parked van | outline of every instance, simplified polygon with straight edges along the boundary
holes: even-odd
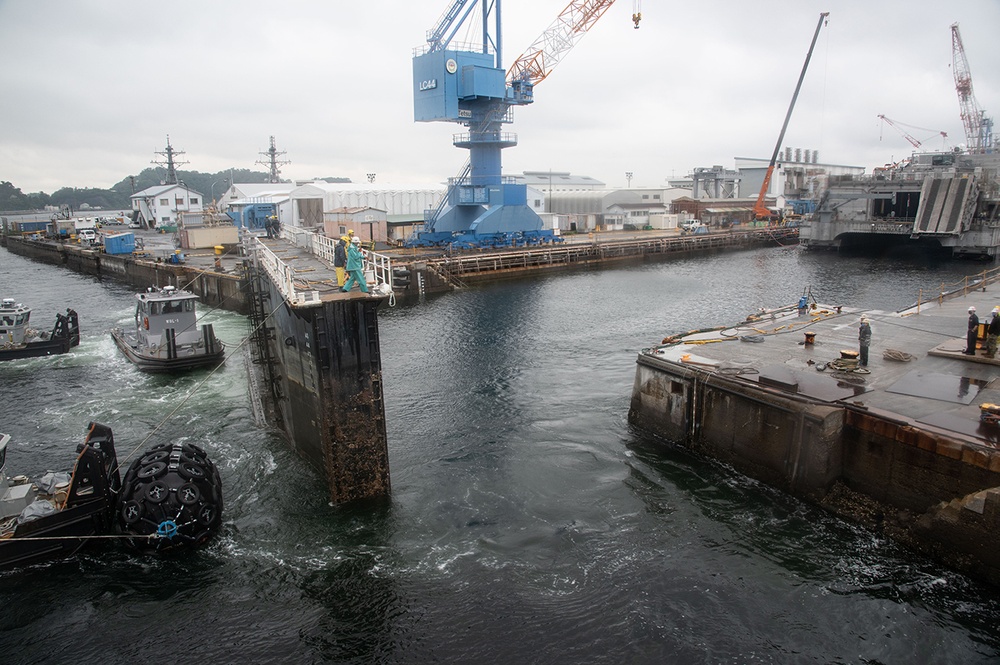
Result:
[[[97,239],[97,235],[95,229],[89,229],[85,228],[78,231],[77,236],[81,244],[92,244],[96,243]]]

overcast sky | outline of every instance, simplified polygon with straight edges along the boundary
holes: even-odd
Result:
[[[465,130],[453,123],[416,123],[413,119],[411,58],[450,0],[269,1],[0,0],[0,180],[9,180],[26,192],[53,191],[63,186],[106,187],[147,167],[169,138],[188,163],[181,169],[211,172],[230,167],[254,169],[272,134],[290,162],[281,170],[284,178],[339,176],[363,183],[370,172],[380,184],[438,183],[458,173],[468,153],[452,146],[451,135]],[[909,155],[912,147],[897,130],[882,124],[877,115],[926,130],[906,129],[930,150],[943,147],[937,131],[948,132],[948,147],[965,142],[953,77],[950,24],[959,23],[979,105],[994,117],[1000,117],[1000,0],[717,0],[711,3],[644,1],[641,29],[632,29],[633,1],[619,0],[535,90],[535,104],[515,109],[515,123],[505,128],[518,134],[519,145],[504,151],[504,172],[569,171],[623,187],[632,171],[632,186],[659,186],[700,166],[734,166],[734,157],[770,157],[821,10],[829,11],[783,145],[819,150],[820,161],[871,168]],[[506,0],[503,11],[505,67],[530,45],[563,9],[568,0]]]

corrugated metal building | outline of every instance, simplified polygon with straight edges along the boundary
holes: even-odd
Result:
[[[323,212],[346,208],[358,208],[369,207],[384,211],[388,215],[423,215],[424,211],[435,208],[446,192],[445,185],[407,185],[399,186],[372,184],[312,182],[293,189],[290,194],[292,205],[292,225],[315,228],[323,226]]]

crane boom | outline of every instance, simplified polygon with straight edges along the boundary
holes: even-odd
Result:
[[[546,78],[560,61],[613,4],[615,0],[572,0],[553,22],[519,58],[508,68],[507,81],[536,84]],[[634,18],[636,27],[639,21]]]
[[[910,125],[897,121],[891,119],[884,115],[880,114],[877,117],[897,130],[914,148],[918,149],[922,146],[922,141],[914,137],[902,128],[907,127],[912,129],[921,131],[932,132],[932,136],[924,139],[925,142],[929,138],[933,138],[933,135],[939,135],[943,139],[947,139],[947,133],[943,131],[924,128]]]
[[[462,9],[470,0],[454,0],[441,16],[434,28],[428,31],[426,40],[430,51],[435,51],[444,48],[450,40],[450,36],[445,40],[445,35],[449,29],[455,30],[462,22],[457,20],[458,16]]]
[[[453,136],[454,146],[469,150],[469,161],[459,177],[450,181],[448,191],[438,208],[425,217],[424,229],[409,240],[410,246],[452,244],[482,246],[528,238],[540,242],[555,238],[552,230],[544,229],[541,218],[527,203],[527,185],[508,182],[502,177],[502,150],[517,144],[517,135],[503,130],[503,125],[512,122],[512,108],[533,103],[533,85],[544,79],[575,44],[613,4],[615,0],[573,0],[527,52],[507,71],[503,68],[501,7],[504,0],[448,0],[445,10],[426,36],[426,45],[414,50],[413,67],[414,119],[418,121],[450,121],[468,127],[468,132]],[[473,32],[473,12],[477,10],[478,40],[471,44],[452,43],[464,24]],[[641,18],[641,2],[634,0],[632,23],[637,27]]]
[[[754,214],[757,219],[762,219],[770,217],[770,212],[763,204],[765,197],[770,185],[778,154],[781,148],[785,133],[815,46],[821,29],[830,12],[822,12],[820,16],[795,89],[768,167],[754,208]]]
[[[968,149],[973,152],[981,152],[991,147],[993,119],[986,117],[984,111],[979,106],[974,94],[971,73],[962,42],[958,23],[951,25],[953,53],[953,69],[956,89],[959,99],[961,116],[965,131]]]
[[[881,114],[876,117],[898,130],[902,135],[914,148],[919,149],[922,144],[919,140],[913,137],[898,126],[890,119],[884,115]]]

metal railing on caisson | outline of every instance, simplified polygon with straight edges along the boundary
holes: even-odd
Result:
[[[480,273],[496,273],[554,266],[606,262],[618,259],[626,260],[639,257],[755,246],[764,243],[797,240],[797,229],[756,229],[734,233],[715,233],[677,237],[638,238],[627,240],[587,243],[569,243],[538,248],[486,254],[459,255],[427,260],[427,264],[434,267],[451,281]]]
[[[267,278],[257,263],[257,254],[246,255],[244,265],[243,278],[246,283],[250,302],[249,313],[250,335],[251,339],[248,348],[250,364],[260,368],[259,376],[252,367],[248,366],[248,377],[252,384],[257,384],[258,376],[262,379],[275,404],[280,401],[282,394],[279,377],[276,368],[277,360],[272,352],[269,341],[273,336],[273,326],[267,326],[266,321],[270,314],[270,293],[262,281]],[[250,391],[253,408],[254,418],[260,426],[268,423],[268,413],[280,421],[281,417],[280,409],[265,408],[259,397],[261,393],[259,387]],[[282,422],[276,422],[277,426],[282,427]]]
[[[317,290],[308,290],[298,291],[295,286],[294,271],[273,252],[259,238],[252,236],[246,236],[247,255],[252,257],[256,265],[268,274],[279,291],[288,302],[300,306],[321,304],[320,295]]]
[[[302,228],[283,226],[280,233],[281,238],[307,250],[314,256],[330,266],[334,265],[334,254],[337,240]],[[367,249],[362,249],[364,264],[364,272],[373,276],[368,286],[376,286],[386,284],[393,288],[392,262],[390,257]],[[291,301],[300,304],[307,304],[320,297],[317,291],[296,292],[292,271],[280,261],[276,255],[268,249],[264,256],[270,255],[279,266],[274,267],[276,272],[288,285],[289,293],[295,294],[295,298],[285,294]],[[266,245],[258,240],[258,244],[266,249]]]

